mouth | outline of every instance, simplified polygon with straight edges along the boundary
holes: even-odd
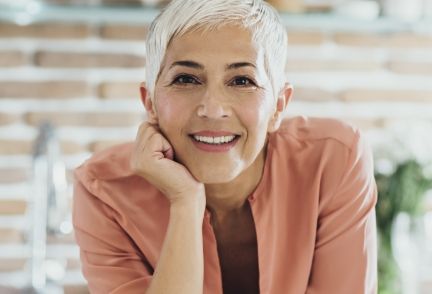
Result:
[[[199,149],[203,151],[212,152],[225,152],[230,150],[236,144],[240,137],[241,136],[233,133],[223,132],[210,132],[202,132],[191,134],[189,135],[193,142],[195,146]]]
[[[207,136],[195,135],[191,135],[191,136],[195,141],[206,144],[215,145],[227,144],[232,142],[240,137],[239,135],[218,136]]]

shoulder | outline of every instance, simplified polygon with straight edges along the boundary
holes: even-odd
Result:
[[[366,182],[373,178],[373,161],[371,149],[366,139],[359,129],[345,122],[336,119],[301,117],[294,117],[283,121],[279,130],[269,136],[269,145],[272,150],[272,155],[276,158],[275,162],[280,166],[280,170],[288,169],[297,177],[301,177],[310,185],[314,183],[320,186],[319,190],[331,193],[344,182],[349,182],[362,177]]]
[[[113,146],[104,150],[95,153],[87,160],[75,170],[75,175],[79,178],[88,178],[102,180],[108,180],[132,175],[132,172],[129,166],[129,162],[133,146],[133,142],[129,142],[122,144]]]
[[[109,192],[110,190],[114,191],[111,186],[113,185],[112,180],[123,178],[123,181],[132,176],[132,173],[129,167],[129,160],[133,145],[133,143],[124,143],[126,144],[117,145],[95,153],[88,159],[74,170],[75,186],[74,197],[75,199],[80,198],[87,199],[84,201],[100,201],[113,207],[112,201],[115,197],[114,192]],[[116,186],[122,186],[122,182],[118,182]],[[85,191],[85,193],[78,193],[77,191]]]
[[[352,149],[355,142],[361,134],[357,128],[347,123],[337,119],[329,118],[321,118],[300,116],[298,117],[290,118],[284,120],[275,135],[284,138],[288,138],[293,141],[295,141],[299,144],[310,144],[317,143],[320,141],[329,143],[330,142],[334,143],[348,149]]]
[[[151,185],[142,177],[134,174],[130,167],[130,160],[134,142],[130,142],[114,146],[94,154],[74,171],[75,180],[75,184],[81,186],[81,190],[87,191],[85,198],[94,198],[106,204],[115,210],[119,211],[131,206],[136,206],[138,202],[142,205],[159,197],[159,191]],[[74,193],[74,197],[84,197],[78,193]]]

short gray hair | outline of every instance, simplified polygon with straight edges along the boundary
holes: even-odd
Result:
[[[273,87],[273,94],[278,95],[285,82],[285,67],[287,51],[287,33],[276,10],[267,3],[261,0],[172,0],[161,12],[151,24],[146,43],[146,52],[147,58],[146,75],[147,87],[151,98],[153,99],[154,91],[168,45],[174,37],[181,36],[188,32],[199,29],[206,29],[210,30],[228,24],[240,24],[252,33],[254,43],[264,49],[265,68]]]

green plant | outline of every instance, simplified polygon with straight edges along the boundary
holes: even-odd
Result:
[[[378,202],[376,207],[379,244],[378,269],[379,281],[379,294],[399,294],[401,288],[397,265],[394,259],[392,251],[391,233],[395,218],[401,212],[405,212],[413,216],[420,214],[422,211],[422,201],[426,191],[432,188],[432,180],[426,177],[423,172],[423,167],[417,160],[408,160],[397,165],[394,172],[390,174],[375,173],[378,190]]]

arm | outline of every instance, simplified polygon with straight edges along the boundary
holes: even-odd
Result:
[[[163,192],[170,202],[170,217],[160,256],[154,272],[143,254],[137,247],[129,236],[116,221],[116,212],[89,192],[80,181],[75,182],[73,218],[76,239],[80,249],[83,273],[87,280],[91,293],[152,293],[201,294],[203,290],[203,278],[204,274],[202,234],[202,224],[205,205],[205,194],[203,185],[196,182],[183,166],[160,154],[157,150],[166,150],[170,148],[166,141],[149,125],[145,128],[140,128],[135,151],[131,158],[132,169],[144,177],[156,187]]]
[[[333,192],[331,197],[320,204],[320,208],[314,257],[308,286],[306,294],[323,294],[327,293],[338,294],[348,293],[369,294],[377,293],[377,246],[376,233],[375,206],[377,199],[377,192],[374,177],[372,156],[369,148],[358,133],[357,133],[350,152],[344,173],[338,186]]]
[[[178,294],[182,293],[186,294],[191,293],[201,294],[203,292],[204,266],[203,255],[202,222],[203,218],[195,204],[178,206],[172,205],[170,211],[170,219],[160,258],[155,271],[154,276],[147,294],[172,293]]]
[[[163,193],[170,202],[170,218],[160,257],[156,267],[153,279],[149,288],[147,294],[201,294],[203,290],[204,267],[202,225],[205,207],[205,193],[204,184],[197,182],[184,166],[174,161],[174,151],[167,139],[162,134],[157,126],[145,122],[139,129],[134,151],[130,163],[133,171],[144,178]]]

